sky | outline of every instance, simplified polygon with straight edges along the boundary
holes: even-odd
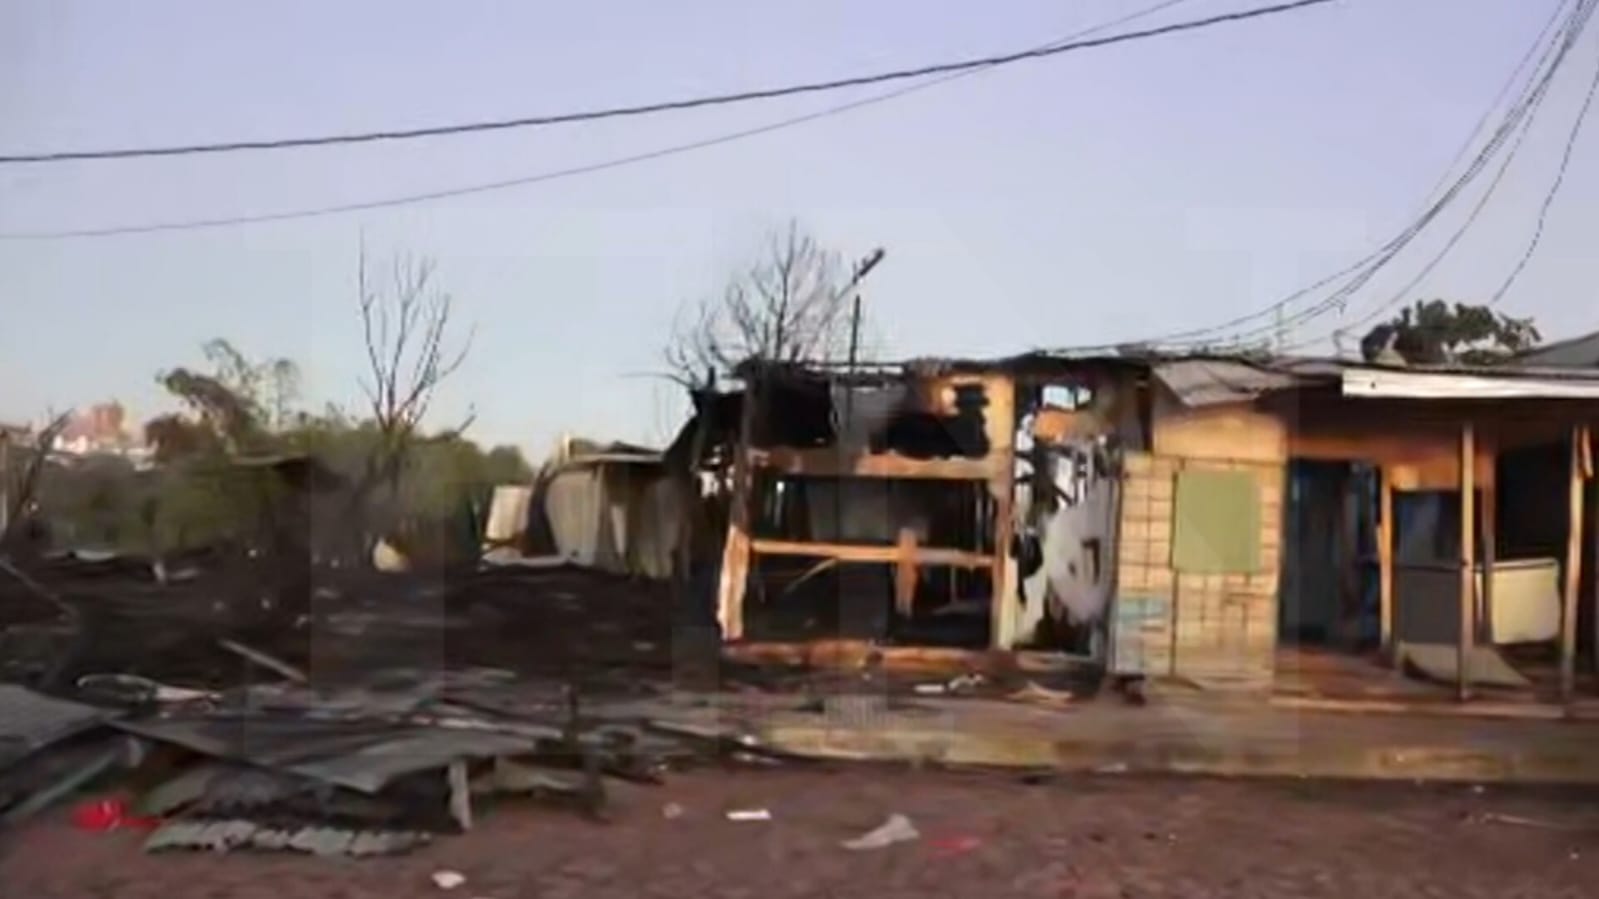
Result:
[[[357,251],[429,255],[454,300],[460,335],[473,332],[470,358],[439,393],[432,419],[441,427],[475,411],[474,437],[543,455],[560,434],[664,443],[684,414],[681,392],[661,378],[663,348],[683,307],[715,292],[789,219],[847,258],[887,249],[863,296],[879,356],[980,355],[1125,340],[1217,323],[1260,308],[1364,255],[1410,221],[1550,14],[1556,0],[1348,0],[1270,19],[1017,64],[786,130],[624,168],[428,204],[242,227],[73,240],[0,242],[0,420],[36,419],[46,411],[117,398],[140,420],[170,407],[154,377],[164,367],[199,364],[202,342],[224,336],[253,357],[290,357],[304,369],[307,404],[356,403],[365,360],[354,291]],[[566,111],[806,81],[1035,46],[1148,5],[1152,0],[805,2],[422,3],[403,0],[221,4],[204,0],[12,0],[0,6],[0,152],[179,143],[396,128]],[[221,156],[0,166],[0,234],[229,216],[352,202],[535,174],[747,128],[881,92],[881,87],[650,117],[418,141]],[[1599,27],[1586,36],[1493,206],[1413,296],[1479,301],[1492,293],[1523,251],[1599,51]],[[1538,253],[1502,308],[1534,317],[1549,338],[1598,328],[1599,125],[1591,125],[1576,153]],[[1192,0],[1132,28],[1265,4],[1266,0]],[[1355,295],[1347,321],[1388,300],[1427,255]],[[1295,339],[1331,330],[1331,320],[1308,324]]]

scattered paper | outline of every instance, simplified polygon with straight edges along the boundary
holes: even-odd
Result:
[[[842,843],[843,848],[856,851],[881,849],[898,843],[918,840],[920,835],[916,828],[906,816],[897,813],[892,815],[879,827],[857,838]]]
[[[449,870],[441,870],[433,873],[431,877],[436,886],[444,890],[453,890],[465,884],[467,878],[457,871]]]
[[[1473,818],[1478,823],[1492,823],[1552,830],[1565,830],[1569,828],[1561,823],[1513,815],[1494,813],[1484,813]]]
[[[726,817],[729,821],[744,822],[770,821],[772,816],[769,810],[764,808],[748,809],[731,810],[726,813]]]

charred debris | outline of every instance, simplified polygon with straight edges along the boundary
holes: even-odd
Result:
[[[336,855],[390,855],[465,829],[493,803],[526,797],[602,819],[619,796],[683,766],[773,760],[735,720],[684,692],[712,688],[718,676],[715,641],[704,643],[702,665],[684,657],[685,640],[674,640],[678,588],[670,578],[637,576],[616,559],[578,565],[564,553],[528,558],[525,542],[570,537],[518,533],[492,547],[487,560],[454,565],[400,564],[341,564],[317,557],[315,511],[327,492],[302,458],[265,464],[289,486],[253,538],[241,545],[153,557],[50,549],[36,526],[13,528],[0,561],[0,830],[56,805],[98,803],[91,827],[147,827],[147,849],[270,850]]]

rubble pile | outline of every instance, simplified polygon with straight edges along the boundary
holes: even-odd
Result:
[[[250,849],[361,856],[395,854],[471,827],[479,806],[527,798],[601,816],[616,782],[653,783],[677,767],[759,752],[735,727],[670,695],[672,600],[669,587],[562,565],[491,568],[449,576],[320,573],[310,604],[295,608],[250,585],[260,583],[196,565],[174,577],[133,560],[65,558],[0,582],[0,646],[8,648],[0,686],[0,827],[77,796],[112,793],[120,804],[84,817],[96,828],[144,826],[148,851]]]

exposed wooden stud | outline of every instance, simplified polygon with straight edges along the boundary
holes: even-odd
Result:
[[[825,542],[812,542],[766,538],[758,538],[750,541],[750,550],[756,555],[801,556],[832,558],[847,562],[863,562],[897,564],[906,552],[900,545],[882,546]],[[987,553],[948,548],[912,546],[909,557],[917,564],[969,568],[983,568],[994,564],[995,556]]]
[[[1584,448],[1587,440],[1586,427],[1577,427],[1572,429],[1569,467],[1568,532],[1561,623],[1561,639],[1560,658],[1562,699],[1568,701],[1573,697],[1575,683],[1576,633],[1583,539],[1584,483]]]
[[[994,500],[994,517],[991,580],[991,623],[990,644],[994,649],[1010,650],[1020,637],[1016,632],[1020,615],[1020,606],[1011,546],[1015,532],[1014,510],[1015,476],[1014,438],[1016,427],[1014,381],[995,379],[988,384],[989,406],[985,423],[991,435],[990,459],[995,467],[989,479],[989,488]]]
[[[802,642],[749,641],[723,648],[722,656],[727,659],[748,664],[839,670],[858,670],[870,664],[891,672],[950,676],[962,673],[979,672],[998,677],[1027,672],[1062,672],[1087,667],[1082,661],[1063,657],[1057,653],[1006,652],[927,646],[885,646],[868,640],[821,639]]]
[[[917,554],[918,545],[916,531],[907,527],[903,527],[898,531],[897,554],[894,582],[896,612],[907,619],[913,615],[919,568]]]
[[[734,450],[733,489],[730,501],[728,534],[725,543],[718,592],[718,619],[724,641],[738,640],[743,636],[743,606],[747,591],[750,555],[750,504],[753,481],[753,471],[750,455],[759,392],[753,384],[746,394],[740,418],[738,442]]]
[[[1379,513],[1380,520],[1377,532],[1379,569],[1380,639],[1383,658],[1393,665],[1396,659],[1393,636],[1394,624],[1394,591],[1395,577],[1394,554],[1396,531],[1394,517],[1393,486],[1389,468],[1384,467],[1380,472]]]
[[[1476,535],[1475,516],[1475,435],[1473,425],[1468,421],[1461,429],[1459,493],[1460,511],[1460,555],[1459,624],[1457,643],[1457,700],[1464,701],[1470,698],[1470,661],[1473,654],[1477,584],[1475,550]]]
[[[743,604],[747,590],[750,556],[750,539],[738,524],[730,524],[725,542],[718,591],[718,621],[721,627],[722,638],[729,641],[741,639],[743,635]]]
[[[786,474],[822,477],[856,477],[987,481],[997,474],[999,465],[997,453],[984,458],[940,458],[918,459],[891,453],[851,456],[841,455],[836,448],[825,447],[809,449],[776,447],[751,450],[751,463],[758,467]]]

